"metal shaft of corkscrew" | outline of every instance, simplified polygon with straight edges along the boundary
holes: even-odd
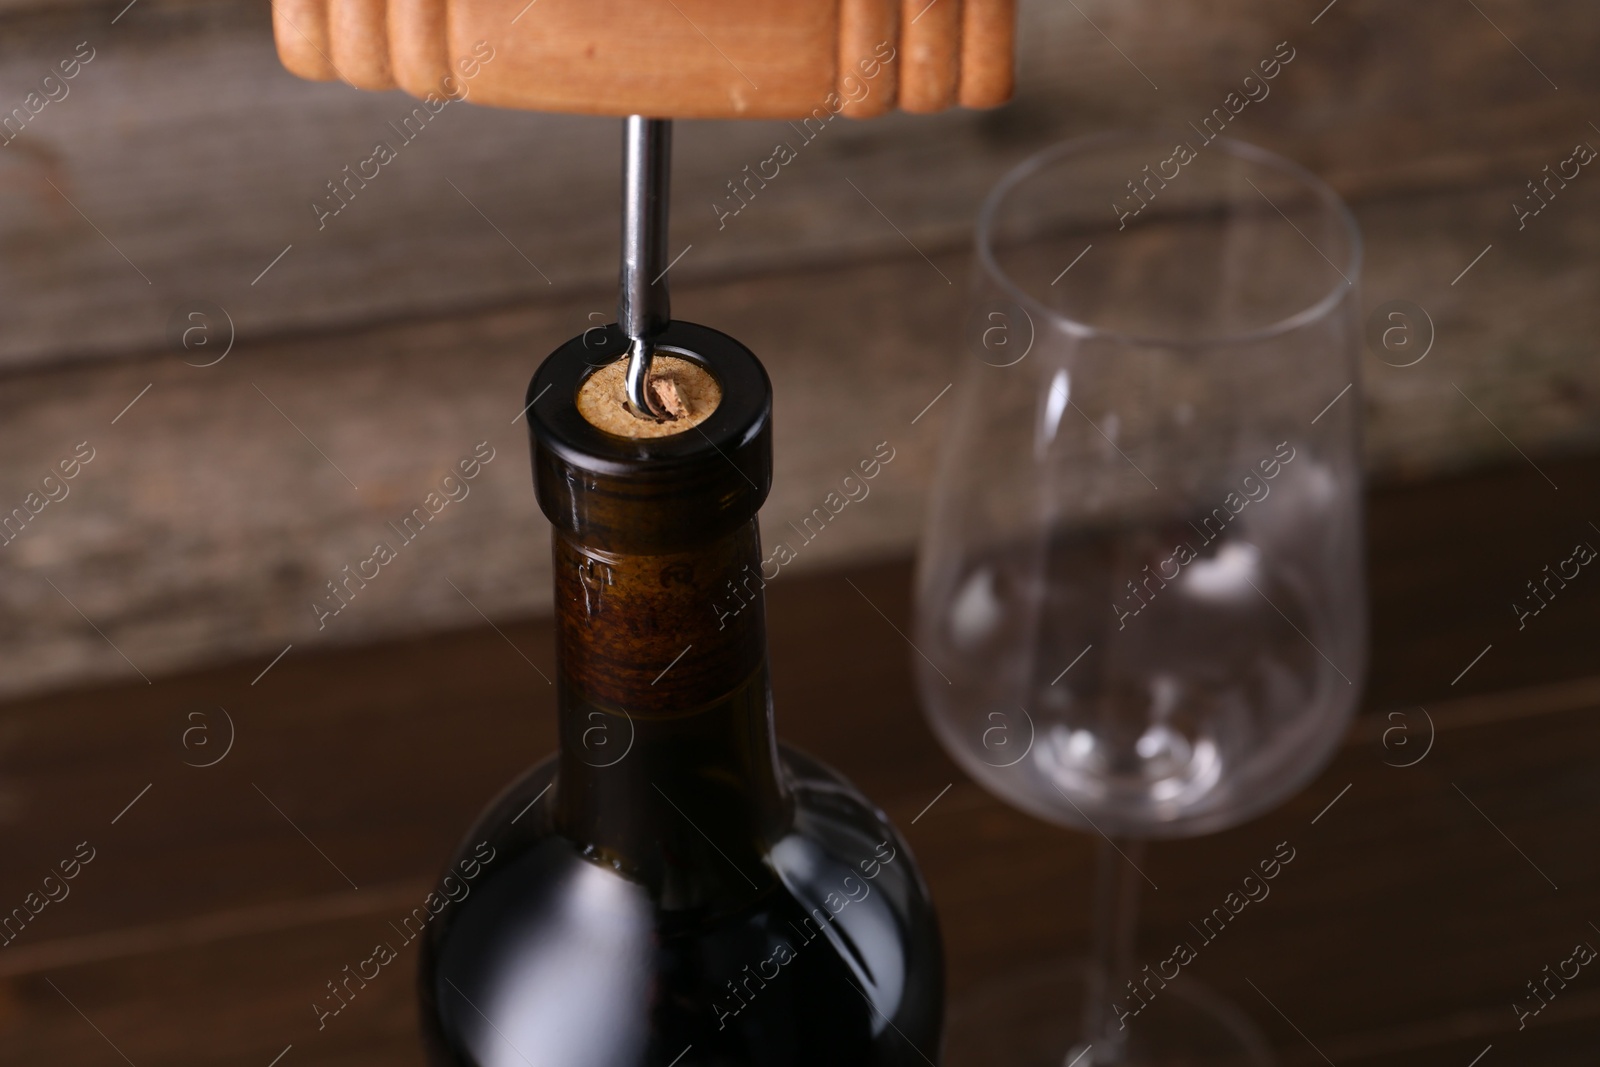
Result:
[[[638,412],[659,419],[667,416],[647,388],[654,351],[654,338],[671,319],[669,290],[665,279],[672,121],[634,116],[625,119],[624,138],[622,250],[618,321],[630,341],[625,381],[628,400]]]

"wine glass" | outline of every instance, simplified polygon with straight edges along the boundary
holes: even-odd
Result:
[[[1093,961],[1078,974],[1083,1014],[1064,1010],[1070,975],[1059,968],[1024,977],[992,995],[971,1057],[954,1031],[950,1063],[1100,1067],[1105,1064],[1270,1063],[1246,1017],[1184,975],[1139,1001],[1128,969],[1142,840],[1216,833],[1275,806],[1319,771],[1339,742],[1359,696],[1366,656],[1357,373],[1360,239],[1351,214],[1329,187],[1297,165],[1256,147],[1191,131],[1178,134],[1108,134],[1070,141],[1027,160],[1004,178],[982,206],[967,350],[923,540],[916,582],[915,676],[926,713],[941,742],[968,773],[1003,800],[1042,819],[1100,836]]]

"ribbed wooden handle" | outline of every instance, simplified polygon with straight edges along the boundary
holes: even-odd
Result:
[[[510,108],[609,115],[643,114],[663,118],[804,118],[820,111],[866,118],[899,107],[923,113],[952,106],[993,107],[1009,99],[1013,84],[1014,0],[273,0],[273,22],[280,59],[291,72],[312,80],[341,79],[362,89],[402,88],[421,99],[433,95]]]

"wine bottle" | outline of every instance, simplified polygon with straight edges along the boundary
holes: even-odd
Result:
[[[879,811],[829,768],[776,742],[771,713],[756,516],[771,478],[770,383],[756,357],[731,337],[676,320],[657,339],[661,349],[707,371],[722,393],[708,418],[683,431],[638,440],[605,432],[585,419],[575,399],[588,376],[626,351],[627,340],[615,326],[576,338],[550,355],[529,384],[528,413],[537,499],[552,525],[557,617],[559,752],[511,785],[468,832],[439,894],[449,900],[422,940],[420,991],[425,1044],[436,1067],[838,1067],[937,1064],[943,1008],[942,950],[931,902],[908,847]]]

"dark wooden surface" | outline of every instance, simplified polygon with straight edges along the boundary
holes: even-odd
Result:
[[[426,892],[437,864],[487,798],[554,743],[550,626],[507,624],[410,643],[284,658],[256,681],[265,659],[167,679],[13,703],[0,710],[0,911],[15,906],[86,839],[97,857],[0,955],[0,1064],[267,1064],[292,1045],[279,1064],[416,1064],[410,949],[319,1033],[311,1005],[331,977],[362,958]],[[1600,945],[1600,878],[1594,828],[1600,809],[1600,660],[1596,656],[1600,577],[1586,569],[1520,632],[1510,604],[1526,582],[1584,540],[1600,545],[1600,460],[1542,460],[1493,473],[1375,493],[1369,510],[1374,664],[1362,713],[1331,767],[1278,811],[1221,835],[1151,847],[1144,866],[1160,889],[1146,894],[1140,939],[1148,954],[1172,944],[1281,840],[1293,843],[1297,859],[1193,966],[1194,975],[1235,999],[1265,1028],[1288,1064],[1465,1066],[1492,1044],[1481,1064],[1593,1065],[1600,1045],[1600,973],[1583,972],[1520,1033],[1511,1003],[1529,999],[1523,985],[1585,940]],[[864,598],[905,629],[910,573],[904,561],[775,583],[770,592],[772,654],[781,734],[844,771],[890,811],[916,850],[943,914],[955,997],[1033,964],[1082,950],[1085,940],[1092,841],[1016,814],[963,779],[925,730],[909,686],[907,645]],[[1406,769],[1427,740],[1421,706],[1438,728],[1428,756]],[[211,768],[228,734],[219,706],[237,727],[232,750]]]

